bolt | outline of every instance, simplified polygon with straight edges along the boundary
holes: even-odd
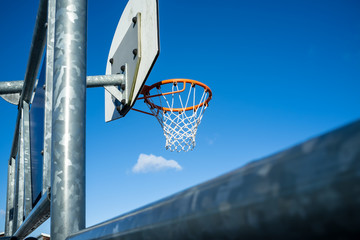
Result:
[[[46,89],[46,85],[44,84],[42,88],[45,90]]]
[[[121,110],[120,106],[117,106],[116,108],[119,113]]]
[[[135,49],[133,51],[134,56],[137,56],[138,51],[139,50]]]
[[[125,65],[122,65],[120,69],[122,69],[120,70],[124,72],[125,70]]]
[[[122,99],[121,102],[122,105],[125,105],[126,101],[125,99]]]
[[[125,90],[125,84],[124,83],[120,85],[121,89],[124,90]]]
[[[109,61],[112,65],[113,63],[113,58],[110,58]]]
[[[137,17],[133,17],[132,20],[132,21],[135,25],[137,22]]]
[[[41,153],[42,157],[44,154],[44,150],[42,150]]]

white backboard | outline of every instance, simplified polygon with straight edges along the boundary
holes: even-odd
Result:
[[[122,43],[128,32],[129,28],[133,23],[133,18],[141,15],[139,25],[139,44],[141,44],[140,51],[138,54],[139,58],[136,73],[134,76],[134,81],[131,85],[131,93],[127,97],[128,109],[130,109],[134,104],[157,58],[159,54],[159,35],[158,12],[158,0],[129,0],[122,14],[114,35],[108,57],[106,69],[106,75],[120,73],[120,69],[117,70],[113,68],[110,61],[114,56],[116,52],[123,51],[132,51],[133,49],[119,49],[120,46],[124,46],[127,44]],[[127,111],[121,115],[117,110],[115,100],[109,92],[105,90],[105,121],[108,122],[124,116]]]

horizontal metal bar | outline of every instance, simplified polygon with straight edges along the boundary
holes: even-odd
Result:
[[[93,76],[89,76],[86,78],[87,82],[87,87],[90,88],[96,87],[111,86],[118,86],[125,83],[123,74],[115,74],[113,75],[103,75]]]
[[[21,239],[27,236],[50,217],[50,196],[49,192],[46,192],[29,215],[15,233],[14,236],[15,236]]]
[[[120,85],[125,83],[123,74],[116,74],[112,75],[106,75],[88,76],[87,79],[87,87],[90,88],[98,87],[111,86],[120,86]],[[21,93],[23,88],[24,82],[24,81],[19,80],[21,81],[12,81],[0,82],[0,95],[2,94],[6,94]]]
[[[360,234],[360,194],[360,120],[354,123],[264,159],[250,163],[234,171],[147,206],[71,235],[67,240],[94,239],[349,239]]]
[[[23,85],[24,81],[8,81],[6,82],[0,82],[0,95],[4,94],[21,93],[22,89],[23,89]]]

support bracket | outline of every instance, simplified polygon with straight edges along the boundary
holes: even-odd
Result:
[[[125,85],[123,88],[119,87],[115,87],[109,86],[104,87],[111,95],[111,102],[105,102],[105,110],[110,112],[112,111],[106,108],[112,109],[116,108],[117,112],[111,113],[114,114],[113,119],[117,118],[124,117],[131,108],[133,104],[132,100],[134,94],[134,90],[138,74],[141,58],[141,25],[140,27],[141,14],[139,13],[133,17],[132,21],[120,43],[113,55],[109,60],[109,62],[111,65],[111,74],[123,74],[125,79]]]

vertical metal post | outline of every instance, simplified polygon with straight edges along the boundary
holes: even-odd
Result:
[[[52,108],[53,76],[54,54],[54,44],[55,24],[55,20],[56,0],[49,0],[48,5],[48,16],[47,39],[46,64],[46,78],[45,99],[44,122],[44,144],[43,167],[43,187],[42,194],[46,193],[51,185],[50,181],[51,177],[51,140],[52,118]]]
[[[24,135],[24,109],[21,109],[21,113],[20,132],[19,131],[20,137],[18,161],[18,165],[17,184],[18,184],[17,191],[18,191],[17,196],[18,194],[17,201],[17,224],[16,231],[22,223],[24,219],[24,204],[25,200],[24,195],[25,191],[24,187],[25,183],[24,178],[25,177],[24,172],[25,161],[24,160],[25,155],[24,154],[24,142],[25,144]]]
[[[19,170],[20,160],[20,156],[19,151],[20,153],[20,147],[17,147],[18,151],[15,160],[14,169],[15,167],[14,174],[14,196],[13,220],[13,232],[17,232],[16,231],[18,227],[18,207],[19,189]],[[18,135],[19,133],[18,142],[18,146],[22,145],[21,144],[20,132],[20,128],[19,126],[19,130]],[[19,109],[21,116],[21,109]],[[20,121],[21,123],[21,119],[20,117]]]
[[[56,0],[56,17],[55,32],[53,102],[52,127],[52,147],[51,186],[51,238],[55,240],[63,240],[70,234],[85,228],[85,122],[86,100],[86,60],[87,38],[87,0]]]
[[[30,122],[29,109],[29,105],[28,103],[24,101],[23,106],[23,117],[22,121],[23,125],[22,132],[24,140],[24,144],[23,148],[24,154],[24,180],[25,182],[24,191],[25,197],[24,195],[25,207],[24,205],[25,211],[25,216],[29,215],[32,209],[32,201],[31,180],[31,174],[30,153]]]
[[[7,195],[7,205],[6,209],[5,230],[5,236],[10,236],[13,234],[14,214],[14,201],[15,181],[15,159],[14,157],[10,157],[9,161],[8,170],[8,174]]]

